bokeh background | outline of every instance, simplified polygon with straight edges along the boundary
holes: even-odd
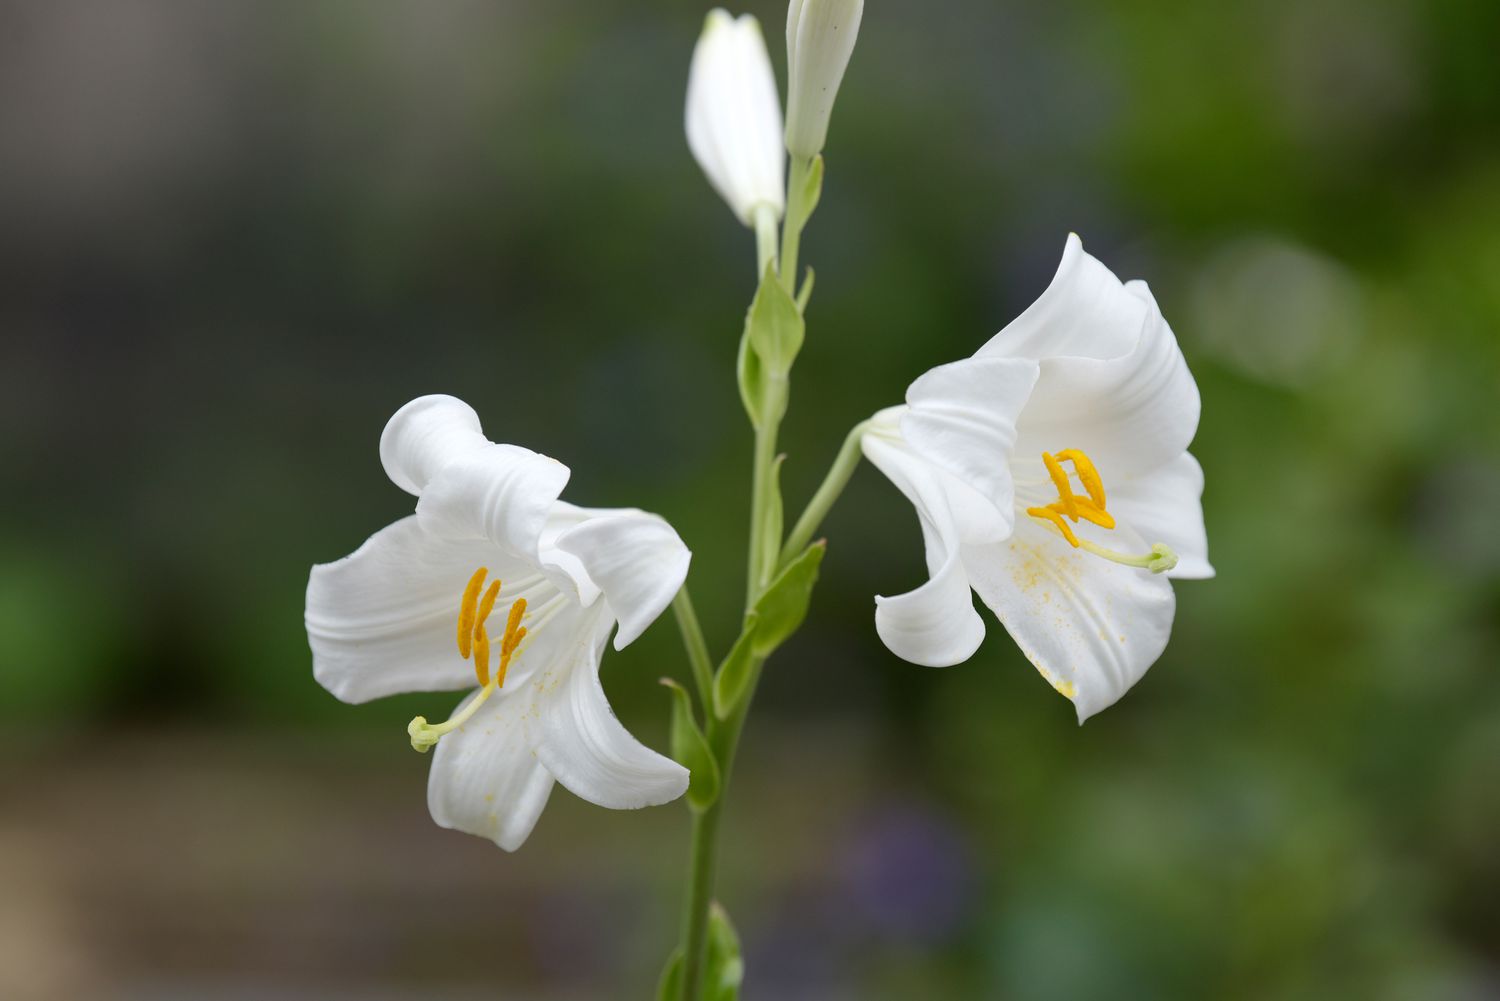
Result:
[[[873,2],[833,121],[825,198],[804,245],[819,278],[784,440],[789,507],[801,506],[851,423],[895,400],[917,372],[970,352],[1041,292],[1072,229],[1122,276],[1150,280],[1203,389],[1200,456],[1216,581],[1181,585],[1173,645],[1128,699],[1082,728],[996,627],[973,662],[941,672],[897,662],[873,636],[871,599],[922,579],[913,513],[880,476],[862,469],[826,527],[832,545],[810,624],[767,673],[733,790],[721,891],[746,940],[753,999],[1479,999],[1500,997],[1500,123],[1500,7],[1488,0]],[[411,505],[382,475],[375,444],[386,417],[414,395],[449,391],[475,403],[491,434],[569,461],[573,500],[662,511],[697,553],[691,584],[716,651],[736,630],[750,446],[730,373],[743,310],[753,289],[753,245],[701,178],[681,136],[683,88],[702,3],[334,0],[6,0],[0,10],[0,990],[4,998],[645,998],[674,939],[688,825],[684,807],[612,814],[558,793],[519,855],[432,826],[403,724],[452,701],[434,695],[347,708],[313,684],[300,614],[308,565],[342,556]],[[667,619],[604,672],[617,711],[647,741],[664,747],[667,702],[656,677],[687,673]],[[780,68],[783,5],[755,0]]]

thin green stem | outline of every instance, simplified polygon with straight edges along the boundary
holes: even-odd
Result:
[[[849,433],[825,478],[789,534],[780,552],[777,569],[783,567],[809,544],[826,516],[845,488],[862,458],[861,439],[870,422],[866,421],[856,425]]]
[[[684,583],[673,600],[673,609],[703,707],[706,715],[712,715],[713,666],[707,645],[686,585]]]
[[[718,804],[693,818],[689,876],[689,892],[685,902],[683,941],[683,968],[680,1001],[697,1001],[701,998],[706,948],[708,917],[713,898],[718,844],[717,837],[721,813]]]
[[[720,788],[718,798],[710,809],[693,817],[688,896],[684,917],[683,970],[681,1001],[701,1001],[706,952],[708,915],[714,894],[719,833],[730,778],[740,737],[759,678],[761,665],[756,663],[747,694],[732,715],[721,722],[711,711],[707,715],[706,736],[720,768]]]
[[[805,204],[808,178],[813,168],[813,157],[793,154],[790,160],[790,172],[787,195],[787,206],[783,228],[780,271],[783,286],[795,297],[797,282],[797,269],[802,229],[807,219],[808,212]]]

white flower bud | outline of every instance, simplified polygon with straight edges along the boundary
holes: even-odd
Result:
[[[741,222],[750,225],[756,205],[769,205],[779,218],[784,209],[785,153],[781,143],[782,119],[775,78],[758,21],[748,14],[736,19],[720,8],[710,12],[692,59],[685,114],[686,132],[690,148],[716,191],[724,198]]]
[[[825,143],[829,120],[836,96],[855,44],[864,6],[863,0],[791,0],[788,13],[787,34],[789,69],[786,146],[792,154],[810,157],[821,152]]]

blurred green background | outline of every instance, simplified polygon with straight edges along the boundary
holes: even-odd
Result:
[[[923,579],[912,510],[879,475],[862,469],[826,527],[832,545],[810,624],[767,673],[733,793],[721,890],[748,948],[747,999],[1475,999],[1500,997],[1500,204],[1500,6],[1490,0],[872,3],[833,121],[824,201],[803,248],[819,277],[784,443],[789,507],[800,507],[852,422],[891,402],[926,367],[969,354],[1044,288],[1070,229],[1120,275],[1149,279],[1203,389],[1199,455],[1216,581],[1182,584],[1172,647],[1129,697],[1082,728],[997,627],[971,663],[937,672],[896,661],[873,635],[871,598]],[[560,792],[519,855],[432,826],[405,721],[449,708],[443,695],[345,707],[314,685],[300,615],[308,565],[342,556],[411,505],[382,475],[375,442],[388,415],[414,395],[448,391],[474,403],[493,438],[527,444],[572,464],[571,500],[661,511],[695,551],[694,592],[717,652],[735,630],[751,447],[731,378],[735,343],[754,277],[752,242],[701,178],[682,137],[682,99],[701,3],[76,0],[0,4],[0,817],[0,996],[7,998],[645,998],[676,933],[687,811],[603,812]],[[664,673],[687,674],[666,620],[604,672],[617,711],[646,741],[665,746]],[[780,68],[783,5],[756,1]]]

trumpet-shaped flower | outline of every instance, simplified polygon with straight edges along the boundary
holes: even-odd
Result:
[[[612,629],[617,650],[634,640],[668,605],[684,580],[691,555],[665,520],[638,510],[586,510],[558,500],[571,471],[561,463],[527,449],[488,441],[472,408],[451,396],[425,396],[406,405],[390,420],[380,440],[381,460],[391,481],[417,497],[416,512],[375,534],[350,557],[312,568],[305,617],[316,679],[335,696],[353,704],[396,693],[475,689],[444,724],[413,719],[408,735],[417,750],[436,748],[429,777],[428,806],[437,824],[490,838],[509,851],[528,837],[556,780],[586,800],[611,808],[635,808],[667,802],[684,793],[689,777],[684,767],[638,743],[612,714],[598,676],[603,648]]]
[[[1142,676],[1165,648],[1176,606],[1169,578],[1211,577],[1201,505],[1204,474],[1188,450],[1199,420],[1200,397],[1173,335],[1144,282],[1122,283],[1071,235],[1056,275],[1042,297],[968,359],[933,369],[909,386],[906,404],[875,415],[861,441],[864,453],[915,505],[923,529],[930,580],[909,594],[877,599],[877,630],[892,652],[915,663],[941,667],[965,660],[978,648],[986,630],[968,592],[976,591],[1047,681],[1075,704],[1080,721],[1115,702]]]
[[[794,154],[811,157],[821,152],[825,144],[832,109],[855,44],[863,12],[864,0],[790,0],[786,33],[789,69],[786,141],[787,149]]]
[[[785,152],[782,145],[782,118],[776,83],[759,22],[749,14],[736,19],[720,8],[710,12],[692,58],[685,112],[686,133],[691,150],[716,191],[722,196],[743,224],[751,225],[757,206],[767,206],[779,219],[785,207]]]

